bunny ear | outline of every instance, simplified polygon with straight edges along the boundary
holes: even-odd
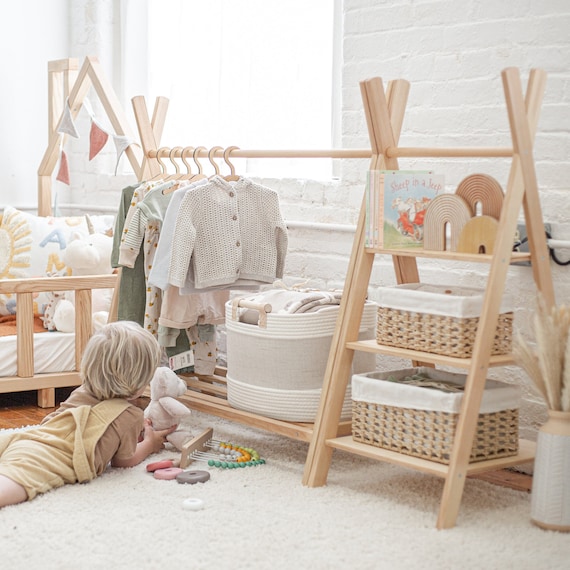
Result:
[[[91,235],[95,233],[94,227],[88,214],[86,214],[85,217],[89,234]]]

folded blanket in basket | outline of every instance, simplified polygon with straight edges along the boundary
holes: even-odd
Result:
[[[299,290],[271,289],[249,297],[244,297],[248,301],[261,304],[271,304],[273,314],[290,314],[309,313],[316,312],[325,308],[339,305],[341,298],[341,292],[332,292],[309,290]],[[258,320],[258,315],[257,311],[250,309],[240,311],[239,321],[244,323],[257,324]]]

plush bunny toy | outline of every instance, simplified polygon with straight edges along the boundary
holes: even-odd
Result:
[[[92,233],[86,237],[76,232],[72,237],[63,253],[63,260],[73,276],[112,274],[111,264],[112,238],[106,235],[98,233]],[[75,312],[74,295],[67,292],[54,308],[52,321],[55,329],[64,332],[73,332],[75,328]],[[113,294],[112,289],[93,289],[92,296],[93,326],[96,331],[107,322]]]
[[[187,427],[181,424],[182,420],[186,419],[191,413],[189,409],[176,398],[184,394],[187,389],[186,383],[168,367],[158,367],[150,383],[151,395],[150,402],[144,411],[144,416],[152,421],[152,425],[155,430],[167,429],[173,425],[178,425],[177,430],[167,436],[167,441],[179,450],[188,440],[192,438],[192,434]]]

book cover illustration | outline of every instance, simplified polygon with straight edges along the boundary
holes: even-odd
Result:
[[[423,232],[425,212],[431,200],[444,191],[444,176],[430,171],[381,171],[383,200],[382,211],[382,247],[386,249],[411,248],[423,248]]]

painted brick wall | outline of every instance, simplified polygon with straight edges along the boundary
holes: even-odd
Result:
[[[520,1],[460,0],[345,0],[343,9],[342,140],[343,148],[364,148],[369,146],[358,81],[380,75],[385,81],[401,77],[411,81],[411,90],[400,143],[404,146],[511,146],[500,72],[511,65],[521,69],[524,84],[530,68],[539,67],[548,71],[547,89],[536,138],[535,155],[544,219],[553,224],[553,238],[570,239],[570,104],[570,40],[566,31],[570,28],[570,4],[565,0]],[[340,180],[325,183],[301,180],[261,180],[280,191],[284,216],[289,220],[347,225],[355,225],[364,188],[367,160],[342,160]],[[343,285],[352,239],[352,232],[318,228],[292,228],[286,270],[288,283],[310,279],[313,286],[337,289]],[[88,164],[77,157],[82,180],[69,191],[70,201],[92,203],[94,190],[99,204],[115,206],[121,188],[133,180],[128,175],[110,176],[116,158],[111,150]],[[84,0],[82,8],[74,10],[76,56],[96,53],[111,59],[105,46],[116,36],[110,16],[114,3]],[[401,168],[436,168],[445,174],[448,191],[452,191],[464,176],[478,172],[490,173],[505,187],[510,163],[501,159],[484,161],[405,159]],[[419,260],[422,281],[481,286],[485,283],[487,268],[472,264],[447,265]],[[527,335],[534,301],[534,287],[530,267],[511,267],[506,286],[516,308],[516,326]],[[532,438],[545,417],[542,403],[526,384],[522,412],[522,435]],[[390,258],[378,256],[374,265],[370,290],[372,297],[377,286],[395,283]],[[562,302],[570,297],[570,269],[552,264],[557,299]],[[510,367],[491,371],[489,376],[515,382],[523,379],[520,368]],[[388,368],[408,363],[381,359],[378,367]],[[560,257],[570,256],[570,251],[560,251]],[[85,155],[85,150],[78,147],[77,154]]]

